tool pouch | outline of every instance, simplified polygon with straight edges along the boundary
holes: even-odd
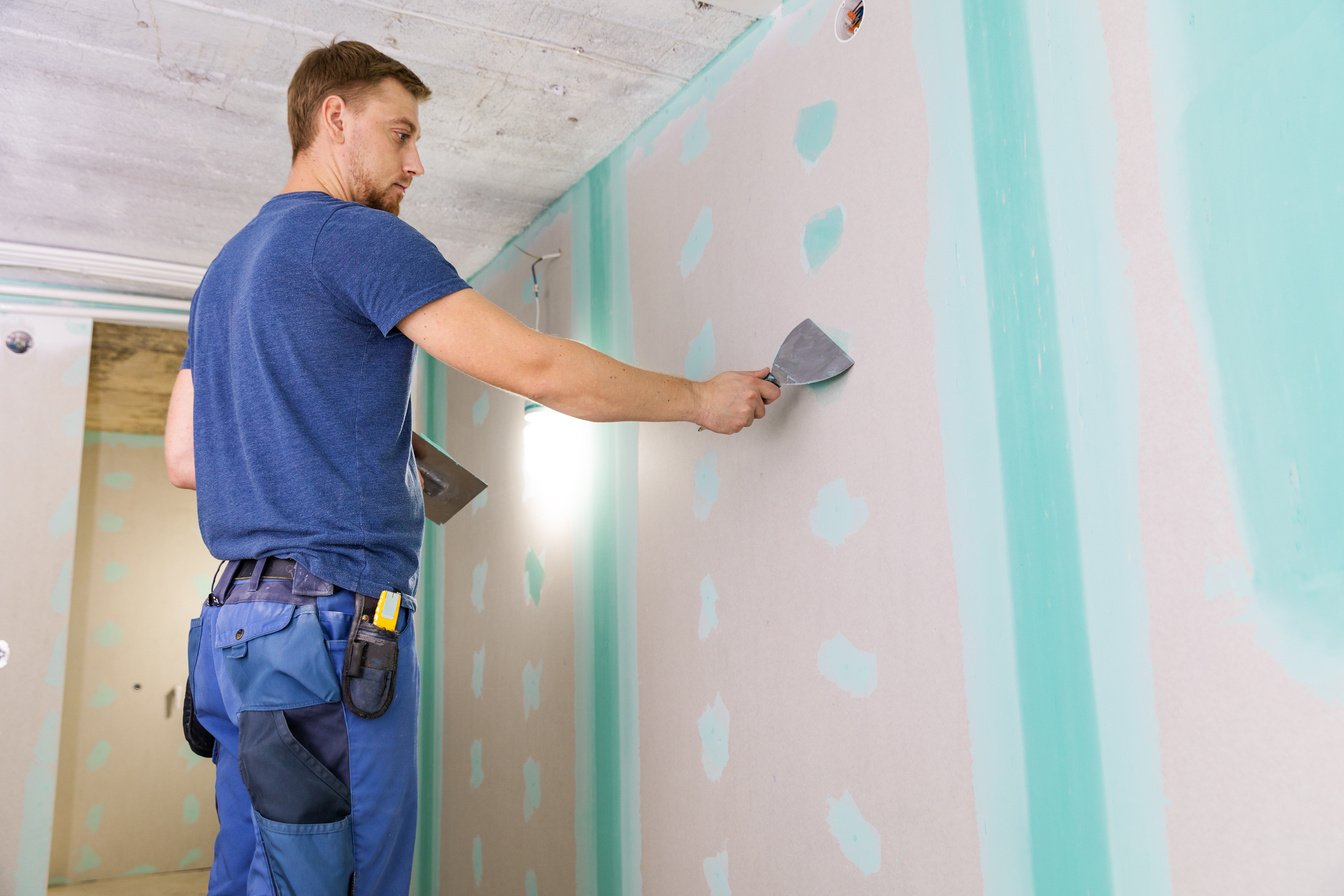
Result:
[[[206,758],[212,758],[216,741],[213,735],[209,733],[199,721],[195,714],[194,703],[190,679],[186,685],[183,703],[182,723],[185,740],[194,754]]]
[[[212,758],[216,741],[214,737],[200,722],[195,714],[192,681],[194,677],[194,668],[199,650],[202,630],[202,617],[191,620],[188,638],[188,672],[182,709],[182,723],[185,740],[192,752],[204,758]]]
[[[386,712],[394,698],[398,657],[397,633],[382,629],[369,622],[363,611],[364,599],[362,595],[358,600],[357,610],[347,644],[342,673],[342,694],[345,705],[354,713],[362,718],[376,719]]]

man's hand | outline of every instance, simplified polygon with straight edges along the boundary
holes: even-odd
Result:
[[[764,378],[770,370],[766,368],[757,371],[745,372],[724,372],[707,381],[696,384],[701,397],[701,408],[695,421],[703,428],[722,434],[735,434],[764,416],[766,407],[780,396],[780,388]]]

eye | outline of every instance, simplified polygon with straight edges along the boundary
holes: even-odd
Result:
[[[395,136],[398,142],[404,144],[410,140],[410,135],[408,132],[400,131],[395,131]]]

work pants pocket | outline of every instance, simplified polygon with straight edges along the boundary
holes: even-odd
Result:
[[[276,894],[303,896],[346,894],[354,868],[350,787],[330,765],[342,770],[348,762],[342,709],[339,703],[306,709],[303,714],[314,749],[299,741],[284,711],[243,711],[239,718],[239,769],[250,797]],[[321,758],[313,749],[326,752]]]
[[[188,639],[188,670],[183,701],[182,720],[184,737],[189,747],[196,755],[212,759],[216,742],[214,738],[198,719],[195,710],[194,688],[195,670],[201,638],[202,617],[191,620]]]
[[[220,609],[215,628],[214,647],[222,653],[221,688],[229,717],[236,720],[241,712],[289,709],[339,701],[341,694],[339,682],[328,658],[325,637],[314,606],[262,600],[229,601]]]

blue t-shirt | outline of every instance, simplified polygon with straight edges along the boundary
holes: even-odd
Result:
[[[317,575],[349,590],[375,595],[384,589],[415,593],[424,509],[411,447],[410,394],[415,345],[394,328],[409,312],[468,286],[428,239],[393,215],[314,191],[275,196],[223,249],[207,271],[193,299],[184,367],[192,369],[195,467],[200,528],[207,548],[219,560],[279,556],[298,560]]]

